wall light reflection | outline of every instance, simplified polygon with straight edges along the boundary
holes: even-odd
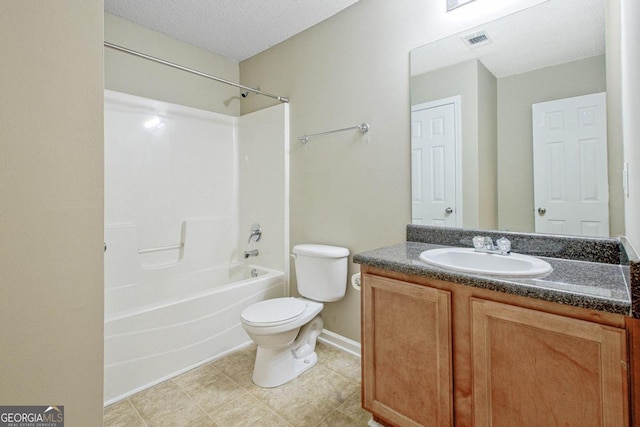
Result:
[[[150,119],[144,122],[144,127],[147,129],[153,130],[157,130],[162,128],[165,126],[165,122],[162,118],[158,116],[155,116]]]
[[[447,0],[447,11],[450,11],[456,8],[471,2],[475,0]]]

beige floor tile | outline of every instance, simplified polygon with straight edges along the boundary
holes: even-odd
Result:
[[[222,374],[212,363],[207,363],[180,375],[180,376],[173,378],[174,383],[175,383],[183,389],[194,383],[210,383]]]
[[[146,425],[134,407],[128,399],[123,400],[108,406],[104,410],[104,427],[145,427]]]
[[[247,389],[250,393],[273,410],[276,410],[280,408],[296,397],[303,394],[307,393],[305,389],[300,384],[296,379],[293,380],[278,387],[272,388],[263,388],[253,385]]]
[[[241,370],[227,375],[240,386],[248,390],[254,387],[258,387],[253,383],[252,377],[253,371],[253,364],[250,370],[246,371]]]
[[[293,426],[284,419],[275,413],[271,413],[252,424],[251,427],[291,427]]]
[[[229,402],[208,414],[218,425],[226,427],[245,427],[256,423],[273,412],[265,405],[249,394],[246,394],[236,399]]]
[[[320,355],[324,356],[325,359],[341,359],[349,356],[349,354],[331,345],[326,344],[321,342],[317,342],[316,348],[316,352]]]
[[[221,427],[212,420],[212,419],[207,416],[200,419],[189,425],[188,427]]]
[[[337,408],[350,397],[359,391],[360,385],[348,379],[325,367],[317,365],[300,377],[302,387],[306,389],[308,393],[328,403]]]
[[[255,348],[252,348],[253,352],[249,349],[237,352],[223,358],[212,363],[215,367],[228,376],[244,388],[248,388],[253,385],[252,376],[255,359]]]
[[[351,418],[355,420],[361,425],[366,425],[371,418],[371,414],[365,410],[361,406],[361,393],[359,392],[349,398],[348,400],[338,407],[338,410],[346,415]]]
[[[251,358],[253,359],[252,362],[255,361],[255,358],[257,347],[255,344],[253,344],[247,347],[242,350],[241,351],[247,354]]]
[[[324,344],[318,347],[319,364],[330,369],[351,380],[360,383],[361,381],[361,367],[360,358],[330,346]]]
[[[303,427],[314,426],[327,416],[333,410],[332,406],[325,402],[309,395],[305,394],[294,398],[286,405],[275,412],[295,427]]]
[[[362,423],[355,420],[336,410],[334,410],[317,425],[319,427],[363,427],[367,426],[367,423],[362,424]]]
[[[319,425],[336,427],[365,426],[371,416],[360,407],[360,363],[359,358],[319,342],[317,349],[319,360],[318,364],[297,378],[277,388],[267,389],[258,387],[251,381],[256,348],[252,346],[202,366],[105,408],[105,427],[129,426],[134,427],[154,426],[189,427],[281,427],[307,427]]]
[[[211,362],[211,365],[227,375],[233,378],[233,374],[240,373],[248,373],[253,371],[253,366],[255,362],[255,357],[250,352],[244,351],[238,351],[218,360]]]
[[[181,376],[173,380],[186,394],[198,404],[204,411],[208,413],[228,402],[246,393],[247,392],[234,381],[219,371],[212,372],[207,367],[200,372],[196,372],[186,377]]]
[[[186,426],[207,415],[172,381],[167,381],[130,397],[130,400],[145,421],[150,427],[161,426],[168,426],[173,427]]]

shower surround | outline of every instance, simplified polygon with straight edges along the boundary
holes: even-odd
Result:
[[[262,299],[286,295],[288,291],[288,197],[288,105],[283,104],[240,117],[234,117],[106,90],[105,98],[105,403],[111,403],[207,361],[215,359],[251,341],[240,326],[239,314],[244,307]],[[258,249],[261,255],[244,262],[241,255],[247,248],[248,229],[252,223],[260,223],[266,235],[259,243],[251,243],[251,249]]]

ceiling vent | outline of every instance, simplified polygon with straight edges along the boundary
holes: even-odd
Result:
[[[487,45],[492,43],[491,39],[486,31],[479,32],[463,36],[462,38],[465,43],[469,48],[473,49],[478,47]]]

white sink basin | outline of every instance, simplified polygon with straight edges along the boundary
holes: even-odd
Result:
[[[550,264],[540,259],[526,255],[512,253],[508,255],[503,255],[477,252],[473,249],[469,248],[441,248],[424,251],[420,255],[420,260],[432,265],[461,272],[499,276],[520,277],[534,277],[543,275],[553,271]]]

